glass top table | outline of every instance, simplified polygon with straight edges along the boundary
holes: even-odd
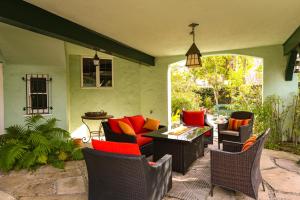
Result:
[[[153,132],[145,134],[143,134],[144,137],[148,137],[160,139],[164,139],[173,140],[190,142],[201,135],[211,130],[211,127],[207,126],[199,127],[191,127],[187,126],[187,129],[181,131],[181,134],[176,135],[176,129],[178,130],[178,128],[174,129],[171,130],[163,133],[157,133]]]

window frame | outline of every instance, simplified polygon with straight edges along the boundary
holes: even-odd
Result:
[[[26,114],[24,115],[29,116],[38,114],[43,115],[51,115],[52,106],[50,106],[50,100],[51,96],[50,92],[51,88],[49,81],[53,80],[51,79],[49,74],[26,74],[26,82],[27,80],[26,88],[26,98],[27,96],[26,103]],[[36,109],[32,108],[32,101],[31,96],[35,94],[43,94],[47,95],[47,104],[45,109]],[[34,78],[44,78],[46,82],[46,92],[44,93],[37,93],[35,92],[31,93],[31,79]]]
[[[100,79],[100,66],[96,66],[96,86],[94,87],[85,87],[83,84],[83,59],[86,58],[93,59],[93,57],[89,56],[81,56],[81,61],[80,76],[81,74],[80,87],[82,89],[105,89],[105,90],[109,89],[113,89],[114,87],[114,62],[112,57],[101,57],[100,60],[103,59],[107,60],[111,60],[112,66],[112,86],[108,87],[101,87],[100,84],[101,80]]]

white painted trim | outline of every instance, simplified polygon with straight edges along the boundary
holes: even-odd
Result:
[[[114,89],[114,62],[113,57],[102,57],[99,59],[104,59],[111,60],[112,64],[112,86],[110,87],[100,87],[100,78],[99,80],[100,74],[100,67],[98,66],[96,66],[96,86],[94,87],[84,87],[83,84],[83,58],[94,58],[90,56],[81,56],[81,60],[80,77],[80,85],[81,89],[96,89],[105,90]]]
[[[0,134],[3,134],[4,132],[4,100],[3,83],[3,65],[4,64],[0,63]]]

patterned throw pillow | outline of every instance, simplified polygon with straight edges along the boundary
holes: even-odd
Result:
[[[256,142],[257,138],[257,137],[258,136],[255,135],[251,136],[248,140],[247,139],[243,145],[242,152],[247,150],[248,149]]]
[[[250,120],[251,119],[245,119],[239,120],[241,119],[230,118],[228,124],[228,130],[233,130],[238,131],[240,127],[240,126],[247,125],[249,124]]]

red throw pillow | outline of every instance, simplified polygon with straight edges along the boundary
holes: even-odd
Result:
[[[143,116],[141,115],[137,115],[135,116],[125,117],[128,118],[131,123],[133,128],[136,134],[137,133],[141,133],[143,129],[144,123],[145,125],[145,120]]]
[[[132,128],[133,128],[131,123],[130,122],[128,118],[119,118],[117,119],[108,119],[108,123],[110,128],[112,131],[112,132],[116,133],[121,134],[123,133],[122,129],[120,127],[118,122],[121,121],[127,124]]]
[[[190,126],[204,126],[205,124],[204,116],[205,112],[204,109],[203,111],[183,111],[183,123],[184,121],[185,125]]]
[[[141,153],[138,145],[133,143],[124,143],[118,142],[104,141],[96,140],[92,139],[92,145],[95,150],[97,150],[105,152],[121,154],[128,155],[134,155],[141,156]]]

